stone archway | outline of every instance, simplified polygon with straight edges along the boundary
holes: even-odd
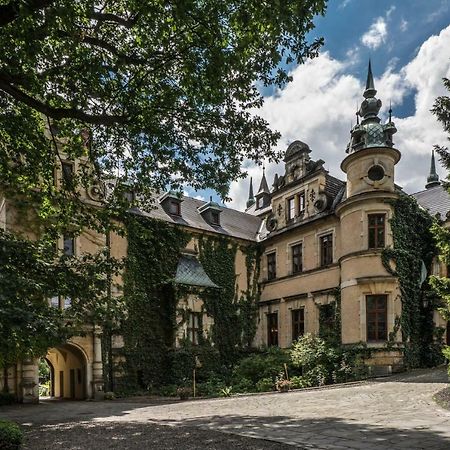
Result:
[[[71,343],[67,343],[60,346],[49,349],[46,358],[53,368],[51,381],[52,389],[52,394],[55,398],[77,400],[82,400],[88,398],[88,362],[85,352],[79,347]]]

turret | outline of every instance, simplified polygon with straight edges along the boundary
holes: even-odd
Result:
[[[266,207],[270,205],[270,200],[271,196],[265,174],[265,169],[263,166],[263,173],[260,185],[257,193],[255,197],[256,203],[256,209],[261,209]]]
[[[393,136],[397,130],[392,120],[392,109],[390,108],[388,121],[383,125],[378,115],[383,102],[375,97],[377,92],[374,82],[370,60],[369,62],[366,86],[363,95],[364,99],[357,113],[357,117],[362,119],[350,130],[351,138],[346,150],[347,156],[341,164],[341,168],[347,175],[347,197],[369,191],[380,190],[393,192],[395,188],[394,183],[394,166],[399,161],[401,156],[399,151],[393,147]]]

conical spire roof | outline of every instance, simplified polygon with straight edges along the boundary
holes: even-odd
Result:
[[[377,91],[375,88],[374,83],[370,59],[369,58],[368,70],[365,91],[363,95],[366,98],[373,97],[376,95]]]
[[[249,192],[249,194],[247,202],[247,208],[250,208],[255,202],[254,193],[253,195],[253,191],[252,176],[250,179]]]
[[[434,150],[432,150],[430,169],[429,177],[428,175],[427,180],[426,189],[439,185],[440,185],[439,175],[437,174],[436,169],[435,161]]]
[[[258,194],[262,193],[266,193],[270,194],[270,192],[266,178],[265,173],[265,169],[263,166],[263,173],[261,181],[258,192]]]

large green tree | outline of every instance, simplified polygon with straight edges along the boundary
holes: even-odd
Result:
[[[432,277],[432,284],[436,291],[443,301],[440,311],[445,320],[450,321],[450,278],[448,272],[446,277]],[[433,106],[432,112],[435,114],[438,120],[442,125],[450,141],[450,95],[444,95],[437,98]],[[433,228],[441,260],[450,268],[450,230],[446,227],[442,227],[436,224]],[[450,171],[450,153],[448,148],[444,146],[435,146],[436,149],[440,156],[442,164]],[[443,80],[445,88],[450,92],[450,79],[444,78]],[[444,347],[444,355],[450,360],[450,346]],[[446,188],[450,191],[450,186],[446,184]],[[446,178],[450,181],[450,175]]]
[[[52,215],[68,209],[70,216],[86,216],[85,208],[69,208],[73,196],[54,192],[51,176],[63,149],[72,158],[86,155],[96,169],[79,172],[67,188],[71,193],[78,182],[88,186],[105,175],[114,177],[103,206],[108,211],[122,205],[123,191],[131,188],[140,193],[188,184],[194,188],[212,188],[226,197],[229,182],[241,176],[241,164],[246,157],[257,161],[276,157],[273,147],[279,136],[256,112],[263,102],[259,87],[282,86],[289,81],[288,64],[316,56],[322,40],[306,41],[315,15],[324,13],[326,0],[294,0],[272,1],[250,0],[108,0],[97,2],[90,0],[0,0],[0,164],[2,189],[29,195],[31,187],[39,186],[35,193],[48,216],[49,197],[60,206]],[[43,136],[46,127],[52,131],[51,135]]]
[[[242,176],[241,166],[244,159],[277,158],[273,148],[279,136],[256,112],[263,102],[261,88],[282,86],[289,81],[288,66],[317,55],[322,41],[308,38],[315,15],[324,13],[327,0],[102,0],[0,0],[0,193],[33,211],[32,217],[43,240],[35,245],[46,245],[63,232],[78,235],[85,226],[106,232],[129,206],[151,207],[148,201],[158,191],[188,184],[194,188],[213,188],[225,198],[230,181]],[[40,335],[46,331],[16,326],[19,314],[7,306],[21,305],[23,312],[30,311],[32,298],[44,299],[52,286],[52,276],[46,276],[45,283],[35,283],[43,273],[30,270],[19,276],[23,268],[16,258],[9,263],[17,281],[6,286],[4,277],[0,281],[4,341],[9,339],[7,325],[28,333],[20,338],[25,343],[31,334]],[[55,187],[54,173],[63,160],[75,160],[80,158],[86,162],[73,175],[64,177]],[[61,265],[60,260],[42,262],[42,255],[31,251],[27,264],[31,267],[47,268],[50,275]],[[89,277],[99,276],[108,267],[101,258],[90,262]],[[97,299],[91,310],[101,310],[106,301],[97,295],[83,295],[84,300]],[[82,200],[83,189],[94,194],[96,205]],[[23,240],[15,243],[25,255],[29,245]],[[70,271],[74,277],[83,274],[83,264]],[[46,320],[52,323],[50,311],[45,310]],[[0,218],[4,204],[0,199]],[[123,195],[131,191],[140,195]],[[4,235],[5,243],[12,236]]]

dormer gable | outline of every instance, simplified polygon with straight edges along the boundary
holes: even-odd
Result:
[[[167,214],[173,216],[182,216],[181,205],[183,199],[181,195],[173,191],[169,191],[164,194],[160,197],[159,202],[162,207]]]
[[[222,211],[222,207],[217,203],[210,198],[210,201],[199,207],[197,210],[199,212],[206,222],[213,226],[220,226],[220,215]]]

